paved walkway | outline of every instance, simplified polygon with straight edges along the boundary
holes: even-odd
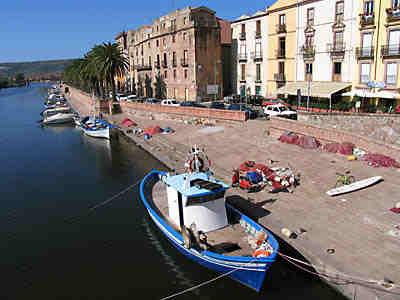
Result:
[[[347,161],[346,156],[313,150],[305,150],[297,146],[280,143],[277,138],[268,135],[268,121],[254,120],[241,123],[218,122],[212,127],[189,124],[167,119],[153,120],[139,112],[133,115],[121,114],[112,116],[115,124],[119,124],[123,118],[129,117],[142,128],[156,125],[173,128],[176,132],[170,135],[157,135],[148,141],[130,134],[126,134],[173,169],[182,170],[184,160],[190,146],[194,144],[204,146],[213,162],[217,177],[230,184],[232,169],[238,167],[240,163],[249,160],[264,163],[271,159],[277,162],[272,166],[283,167],[290,166],[301,174],[301,183],[293,193],[269,194],[267,189],[261,192],[248,194],[238,189],[231,189],[230,193],[239,195],[235,203],[303,255],[309,262],[331,274],[343,273],[359,278],[381,280],[388,279],[400,285],[400,275],[399,256],[400,236],[390,235],[400,223],[400,216],[388,210],[399,200],[400,171],[389,168],[371,168],[361,161]],[[335,197],[329,197],[324,193],[334,185],[336,178],[335,173],[350,170],[357,180],[379,175],[384,177],[384,181],[363,190]],[[367,300],[372,299],[400,299],[400,288],[386,289],[373,283],[370,287],[375,287],[385,292],[356,285],[357,299]],[[334,280],[332,284],[350,298],[354,295],[355,286],[349,283],[342,284],[341,280],[337,280],[340,284],[336,285]],[[289,239],[280,233],[285,226],[294,232],[301,228],[307,231],[295,239]],[[81,98],[71,99],[78,112],[80,106],[85,107]],[[328,254],[327,249],[335,249],[333,254]]]

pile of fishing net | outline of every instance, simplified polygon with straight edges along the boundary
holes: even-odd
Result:
[[[328,151],[326,152],[339,153],[345,155],[352,155],[355,147],[356,146],[352,143],[348,142],[345,142],[341,143],[330,143],[326,144],[323,146],[323,150]]]
[[[305,149],[315,149],[320,148],[321,144],[315,137],[309,136],[303,136],[299,137],[299,136],[292,132],[284,132],[279,138],[278,140],[284,143],[293,144],[297,145]]]
[[[363,160],[366,161],[369,166],[376,167],[389,167],[400,168],[400,166],[395,160],[390,157],[380,154],[370,153],[368,153],[363,156]]]

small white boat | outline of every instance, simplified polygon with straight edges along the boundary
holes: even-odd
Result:
[[[73,122],[76,115],[69,107],[59,107],[61,108],[47,109],[42,112],[43,120],[41,121],[45,124],[59,124]]]
[[[80,124],[81,122],[80,128],[82,128],[86,135],[93,137],[110,139],[110,130],[113,126],[113,125],[103,120],[99,119],[93,119],[87,118],[87,120],[85,120],[86,118],[80,121]]]
[[[351,184],[340,186],[342,187],[335,188],[327,191],[326,194],[330,196],[333,196],[358,190],[366,187],[378,182],[382,180],[384,178],[381,176],[374,176],[376,177],[371,177],[363,180],[357,181]]]

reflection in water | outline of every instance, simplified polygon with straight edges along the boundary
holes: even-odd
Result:
[[[61,134],[67,131],[71,131],[71,128],[75,127],[75,125],[71,124],[58,124],[46,125],[42,124],[38,125],[42,128],[43,131],[49,131],[56,134]]]
[[[147,215],[142,218],[142,224],[145,230],[146,235],[150,244],[154,247],[163,259],[166,265],[170,266],[169,270],[175,273],[177,278],[179,279],[179,286],[181,290],[192,287],[196,284],[188,279],[183,271],[179,266],[179,263],[174,260],[167,252],[164,248],[162,243],[160,242],[159,238],[156,234],[150,223],[151,221]],[[199,297],[200,294],[199,290],[190,291]]]
[[[83,133],[83,131],[82,130],[81,139],[82,143],[87,150],[91,151],[101,158],[105,158],[107,162],[111,162],[112,160],[111,144],[110,140],[90,137]]]

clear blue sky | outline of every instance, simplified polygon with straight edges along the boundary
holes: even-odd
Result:
[[[123,30],[135,29],[143,24],[151,24],[154,19],[167,13],[174,9],[181,9],[188,6],[206,6],[215,11],[217,16],[230,20],[234,20],[243,14],[252,14],[259,10],[263,10],[277,0],[253,0],[247,1],[235,0],[194,1],[172,0],[70,0],[52,1],[48,0],[2,0],[0,6],[0,62],[15,62],[75,58],[81,57],[95,45],[109,41],[114,41],[114,37]]]

